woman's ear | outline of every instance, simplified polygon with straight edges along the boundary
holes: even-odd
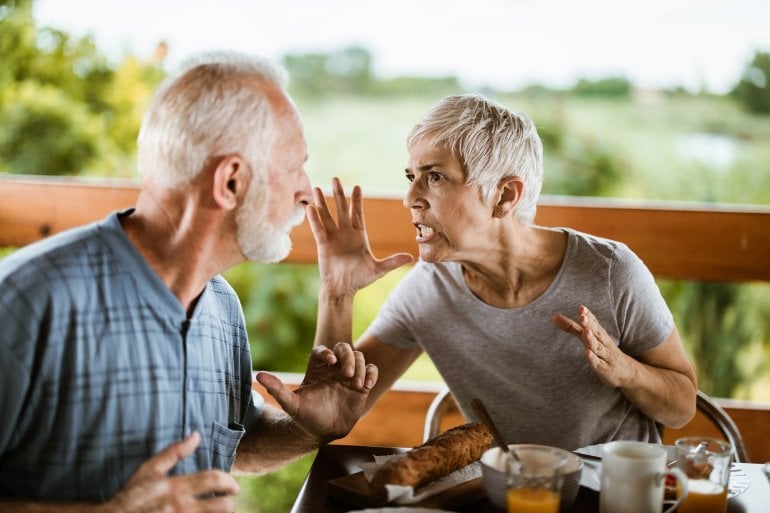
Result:
[[[521,198],[524,187],[524,182],[519,176],[510,176],[501,180],[498,186],[497,202],[495,202],[493,216],[501,218],[506,216],[515,209]]]
[[[225,210],[235,210],[245,196],[252,178],[252,174],[250,169],[240,155],[235,154],[223,157],[216,166],[213,173],[212,195],[215,202],[219,207]]]

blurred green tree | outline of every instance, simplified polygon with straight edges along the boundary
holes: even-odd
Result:
[[[88,173],[117,176],[130,176],[133,172],[135,141],[144,105],[164,74],[158,62],[139,63],[131,56],[115,70],[90,38],[74,38],[60,30],[38,27],[32,17],[32,0],[3,0],[0,4],[0,82],[0,172],[31,174],[69,175]],[[137,68],[133,74],[128,71]]]
[[[289,73],[290,78],[289,87],[291,94],[304,97],[318,97],[334,95],[389,95],[410,94],[442,96],[462,92],[458,79],[453,76],[434,77],[404,76],[387,79],[375,78],[372,69],[372,56],[365,48],[352,46],[326,53],[287,54],[283,59],[283,64]]]
[[[765,339],[767,332],[763,323],[762,306],[766,302],[757,302],[757,291],[746,285],[727,283],[667,281],[661,284],[661,289],[675,315],[680,332],[698,371],[699,387],[711,395],[719,397],[734,397],[737,390],[756,379],[765,370],[762,362],[745,362],[739,358],[754,342]]]
[[[627,79],[623,77],[611,77],[595,80],[583,79],[579,79],[572,90],[577,96],[587,96],[624,99],[630,97],[632,86],[631,82]]]
[[[745,69],[738,83],[730,94],[748,111],[759,114],[766,114],[770,113],[770,53],[764,52],[756,52],[752,60]]]
[[[283,264],[279,265],[243,263],[227,271],[224,275],[236,291],[243,305],[254,368],[265,370],[275,370],[287,372],[303,372],[314,341],[319,281],[318,268],[314,265]]]
[[[334,94],[364,94],[371,91],[372,84],[371,57],[368,51],[359,47],[352,46],[329,53],[288,54],[283,59],[283,63],[290,75],[290,90],[292,94],[310,96],[320,96]]]

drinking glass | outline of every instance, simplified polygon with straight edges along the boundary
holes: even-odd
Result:
[[[730,444],[721,440],[704,437],[684,437],[675,442],[677,466],[686,474],[688,482],[688,495],[680,506],[678,513],[725,513],[727,509],[727,497],[732,457],[732,449]]]
[[[509,457],[508,464],[507,513],[558,513],[560,502],[560,493],[562,481],[562,471],[567,462],[566,457],[553,448],[545,446],[535,446],[515,449],[517,458]]]

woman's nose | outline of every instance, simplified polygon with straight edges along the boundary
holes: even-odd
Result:
[[[415,180],[410,183],[404,198],[403,203],[404,207],[409,209],[414,208],[423,208],[425,205],[424,197],[418,180]]]

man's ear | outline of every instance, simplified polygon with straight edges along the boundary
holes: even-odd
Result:
[[[229,155],[222,158],[215,168],[213,174],[212,195],[215,202],[219,207],[225,210],[235,210],[245,196],[252,178],[252,172],[240,155]]]
[[[524,182],[519,176],[511,176],[502,179],[498,185],[498,190],[493,212],[494,217],[504,217],[514,210],[521,199],[524,188]]]

